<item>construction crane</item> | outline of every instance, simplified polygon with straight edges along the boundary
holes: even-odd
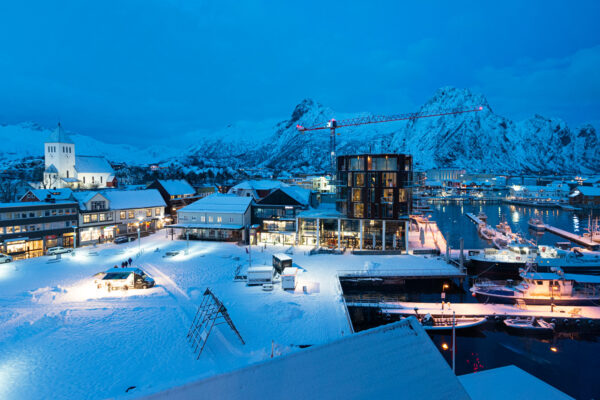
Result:
[[[322,124],[310,127],[305,127],[300,125],[296,125],[297,130],[303,133],[309,131],[314,131],[328,129],[330,130],[330,145],[331,167],[334,173],[336,169],[336,129],[344,127],[388,122],[406,120],[413,120],[421,118],[436,117],[481,111],[484,108],[480,106],[474,109],[469,109],[448,111],[439,111],[432,113],[419,112],[382,116],[375,116],[361,117],[337,121],[336,119],[331,119],[324,126]]]

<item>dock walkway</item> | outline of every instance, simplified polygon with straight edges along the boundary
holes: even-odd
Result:
[[[346,301],[347,307],[359,307],[380,308],[385,313],[392,314],[411,315],[415,315],[415,307],[420,315],[430,314],[434,316],[446,316],[451,315],[454,310],[456,315],[472,317],[518,317],[522,317],[533,316],[541,318],[554,319],[587,319],[600,320],[600,307],[588,306],[554,306],[554,311],[551,311],[551,306],[538,306],[528,305],[521,309],[515,305],[501,304],[466,303],[459,303],[445,304],[443,311],[440,303],[396,302],[398,301],[382,301],[354,298],[347,295]]]
[[[569,240],[570,241],[586,247],[591,250],[600,250],[600,244],[595,242],[590,239],[592,238],[586,238],[573,233],[568,232],[553,226],[545,224],[545,229],[549,232]]]
[[[484,223],[484,221],[483,221],[476,216],[475,214],[471,213],[466,213],[465,215],[473,222],[478,225],[482,223]]]

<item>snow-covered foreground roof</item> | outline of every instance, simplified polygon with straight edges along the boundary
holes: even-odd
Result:
[[[182,208],[177,212],[212,212],[235,213],[245,213],[254,198],[250,197],[244,197],[228,194],[220,194],[216,193],[196,201]]]
[[[526,399],[561,400],[572,399],[571,397],[532,375],[513,365],[487,370],[460,376],[459,379],[471,398],[474,400],[495,400],[518,399]]]
[[[295,200],[301,204],[305,205],[309,205],[310,201],[310,195],[311,191],[307,189],[303,188],[299,186],[285,186],[280,188],[281,192],[282,191]]]
[[[195,398],[236,399],[371,399],[394,398],[419,399],[469,399],[468,395],[429,338],[427,334],[414,317],[345,337],[334,342],[310,348],[255,364],[237,371],[227,373],[152,395],[147,399],[188,399]]]

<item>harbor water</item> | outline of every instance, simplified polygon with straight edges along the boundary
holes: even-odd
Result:
[[[479,327],[456,331],[456,374],[460,375],[510,365],[515,365],[577,399],[600,399],[600,381],[597,377],[600,366],[600,320],[592,327],[575,324],[557,326],[555,333],[544,336],[536,336],[516,334],[505,327],[501,320],[492,319]],[[528,221],[533,215],[542,218],[545,223],[582,236],[588,225],[590,212],[571,212],[558,209],[542,209],[504,204],[447,204],[430,204],[432,211],[428,213],[437,223],[452,248],[460,248],[460,237],[464,239],[465,249],[481,249],[492,245],[478,236],[476,225],[466,217],[466,213],[477,214],[482,211],[488,216],[488,224],[494,226],[503,220],[509,223],[513,231],[535,240],[538,244],[551,245],[568,240],[546,232],[541,235],[528,230]],[[345,296],[381,296],[387,298],[396,298],[400,301],[412,301],[440,303],[442,284],[448,284],[445,295],[446,302],[476,302],[468,293],[468,280],[462,285],[455,281],[437,280],[428,284],[408,281],[396,287],[359,287],[342,284]],[[349,310],[356,331],[391,322],[400,317],[380,311],[354,308]],[[448,363],[452,364],[452,340],[451,331],[430,333],[431,339]],[[505,382],[506,385],[518,385],[518,382]],[[598,216],[597,210],[592,219]]]

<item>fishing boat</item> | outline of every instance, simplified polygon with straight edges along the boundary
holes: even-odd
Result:
[[[518,318],[513,318],[505,319],[503,322],[506,327],[519,332],[534,334],[545,334],[554,333],[555,325],[538,318],[532,317],[526,317],[522,318],[516,317]]]
[[[489,303],[512,304],[523,302],[529,305],[562,305],[566,306],[585,305],[600,305],[600,277],[591,275],[564,274],[559,268],[556,272],[535,272],[529,268],[520,274],[522,281],[515,285],[512,281],[500,282],[488,282],[476,283],[470,290],[480,302]]]
[[[500,232],[508,235],[512,233],[512,230],[510,226],[506,221],[503,221],[496,225],[497,230]]]
[[[528,221],[528,225],[530,229],[537,232],[541,232],[545,231],[546,227],[542,220],[539,218],[533,217]]]
[[[483,239],[490,241],[496,236],[496,231],[493,230],[490,226],[483,223],[480,223],[478,227],[478,232]]]
[[[477,216],[478,219],[484,222],[487,222],[488,216],[482,211],[480,211]]]
[[[439,316],[433,317],[431,314],[427,314],[418,320],[426,331],[451,330],[454,324],[454,329],[464,329],[476,327],[486,322],[487,317],[475,317],[457,316],[453,318],[452,316]]]
[[[510,238],[502,234],[497,234],[492,240],[493,245],[498,249],[504,249],[508,247],[511,242]]]

